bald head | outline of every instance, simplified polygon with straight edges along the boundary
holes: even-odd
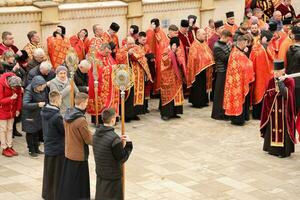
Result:
[[[79,68],[82,73],[88,73],[89,69],[90,71],[91,66],[90,62],[84,59],[84,60],[81,61],[79,65]]]
[[[204,42],[206,39],[206,33],[204,29],[202,28],[200,28],[197,30],[196,37],[200,42]]]
[[[42,48],[38,48],[34,50],[33,54],[33,58],[39,63],[40,63],[45,60],[45,52]]]
[[[101,37],[103,33],[103,30],[99,24],[95,24],[94,26],[93,24],[93,31],[96,37]]]

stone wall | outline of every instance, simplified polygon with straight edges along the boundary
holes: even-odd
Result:
[[[35,30],[41,35],[44,46],[47,38],[53,31],[58,24],[63,25],[67,27],[67,36],[74,34],[82,28],[87,28],[91,37],[92,33],[92,25],[96,23],[100,24],[106,30],[112,21],[118,22],[121,26],[119,33],[120,39],[126,36],[128,26],[132,24],[136,24],[140,26],[142,30],[146,30],[150,23],[151,18],[157,17],[161,20],[161,24],[164,29],[171,24],[175,24],[179,25],[181,19],[185,18],[190,14],[198,15],[197,25],[204,27],[207,25],[208,19],[212,18],[216,19],[225,19],[225,12],[233,10],[236,16],[236,23],[241,22],[243,18],[244,4],[244,0],[153,0],[136,0],[87,2],[88,0],[73,0],[76,1],[86,1],[81,3],[63,3],[59,4],[51,1],[36,2],[31,6],[5,7],[0,7],[0,28],[1,32],[7,30],[11,31],[15,35],[16,45],[21,48],[27,43],[26,33],[31,30]],[[293,2],[298,13],[300,12],[300,0]],[[0,0],[0,5],[3,0]],[[4,1],[9,3],[9,0]]]

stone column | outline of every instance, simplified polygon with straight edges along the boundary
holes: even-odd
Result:
[[[49,36],[51,36],[55,29],[58,24],[60,23],[59,18],[59,12],[58,5],[60,5],[56,2],[50,1],[41,1],[37,2],[33,2],[35,3],[33,5],[41,9],[42,11],[41,28],[41,40],[46,51],[47,43],[47,41],[46,41]]]
[[[142,0],[122,0],[128,4],[127,22],[127,30],[129,29],[130,25],[134,25],[132,24],[139,26],[140,30],[142,28],[142,24],[143,10],[143,5]]]
[[[214,3],[215,0],[199,0],[201,1],[200,14],[200,23],[201,27],[205,28],[208,24],[209,19],[214,17],[214,12],[215,8]]]

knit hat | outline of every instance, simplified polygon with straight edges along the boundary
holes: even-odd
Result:
[[[269,25],[269,30],[273,32],[277,30],[277,23],[273,22],[270,22]]]
[[[68,72],[68,69],[64,66],[62,65],[58,67],[57,66],[56,73],[57,74],[62,71],[64,71]]]
[[[11,76],[7,78],[8,85],[12,88],[13,87],[21,87],[22,85],[22,81],[20,77],[16,76]]]
[[[283,25],[291,25],[292,22],[292,18],[287,18],[282,21]]]

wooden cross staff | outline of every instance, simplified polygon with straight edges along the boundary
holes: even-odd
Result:
[[[66,56],[66,64],[69,70],[70,74],[70,107],[73,107],[74,105],[74,95],[75,97],[74,90],[75,85],[74,80],[74,75],[77,69],[79,60],[77,55],[74,49],[73,48],[69,48],[68,52]]]
[[[121,93],[121,117],[122,123],[121,132],[122,136],[125,135],[125,91],[130,89],[132,86],[133,85],[131,68],[127,65],[121,64],[116,67],[113,72],[113,79],[116,86],[120,89]],[[125,199],[125,164],[123,164],[122,167],[122,180],[123,196],[123,200]],[[127,141],[123,141],[123,145],[125,145]]]

